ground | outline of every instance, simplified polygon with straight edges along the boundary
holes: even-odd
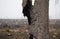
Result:
[[[29,38],[29,31],[28,31],[28,28],[26,28],[27,27],[27,24],[26,25],[24,24],[25,26],[21,26],[22,25],[22,23],[24,23],[26,20],[23,22],[21,21],[22,22],[21,25],[17,25],[20,26],[19,28],[14,24],[15,22],[20,22],[19,20],[14,20],[14,21],[12,20],[12,21],[9,21],[9,20],[7,21],[6,19],[5,21],[0,20],[0,24],[3,23],[2,26],[0,25],[0,27],[2,27],[3,26],[3,28],[0,28],[0,39],[28,39]],[[49,25],[49,32],[50,32],[50,34],[53,37],[53,39],[60,39],[60,19],[59,20],[55,20],[53,19],[53,20],[50,20],[50,22],[49,23],[51,24]],[[11,24],[17,27],[17,28],[15,28],[11,26],[12,28],[7,27],[8,24],[12,25]],[[4,23],[6,23],[7,22],[7,25],[6,26],[4,26]],[[12,28],[14,28],[13,30]],[[6,22],[5,21],[6,21]],[[12,22],[13,21],[13,22]],[[11,23],[12,22],[12,23]],[[13,23],[13,24],[12,23]]]
[[[20,30],[16,29],[18,30],[12,29],[0,29],[0,39],[29,39],[29,35],[28,30],[23,29],[21,28]],[[54,38],[52,39],[59,39],[60,37],[60,29],[58,30],[50,31],[50,35]]]
[[[20,31],[22,32],[18,31],[17,32],[11,29],[0,29],[0,39],[28,39],[29,36],[27,32],[24,32]]]

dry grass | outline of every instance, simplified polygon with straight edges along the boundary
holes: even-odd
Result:
[[[18,32],[10,31],[10,29],[1,29],[0,32],[0,39],[28,39],[28,35],[29,36],[26,32]]]
[[[53,38],[54,39],[60,39],[60,28],[59,30],[55,30],[50,32],[50,33]]]

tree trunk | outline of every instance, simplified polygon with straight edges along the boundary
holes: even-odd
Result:
[[[49,13],[48,15],[49,5],[49,0],[35,0],[35,6],[34,4],[33,8],[30,13],[32,20],[31,21],[31,25],[29,25],[29,29],[30,33],[32,33],[33,34],[35,39],[50,39],[49,36],[49,26],[48,28],[49,24],[49,17],[48,19],[49,15],[48,17]],[[23,1],[23,8],[26,4],[26,1],[24,0]]]
[[[48,10],[49,4],[49,0],[35,0],[35,5],[34,5],[32,10],[30,14],[31,14],[31,18],[32,18],[30,27],[29,31],[30,29],[30,33],[34,33],[33,34],[36,39],[49,39],[49,29],[48,28],[49,24],[49,20],[48,16],[49,18],[48,14],[49,16],[48,12],[49,8]]]

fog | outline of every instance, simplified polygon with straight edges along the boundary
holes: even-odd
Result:
[[[22,11],[22,0],[0,0],[0,19],[25,19],[27,18],[23,16]],[[49,0],[49,19],[60,19],[60,10],[59,12],[60,6],[60,0],[59,1],[53,0]]]

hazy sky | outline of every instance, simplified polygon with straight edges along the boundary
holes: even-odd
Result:
[[[9,19],[23,19],[24,17],[22,13],[22,0],[0,0],[0,18],[4,19],[2,18]],[[55,0],[50,0],[49,13],[49,18],[52,19],[57,19],[55,18],[59,19],[58,18],[60,19],[60,13],[59,8],[60,10],[60,3],[59,5],[60,1],[60,0],[58,2],[57,1],[55,5]]]
[[[60,19],[60,0],[50,0],[49,7],[49,18],[52,19]]]
[[[21,6],[22,2],[21,0],[0,0],[0,18],[4,18],[7,19],[5,18],[12,19],[20,19],[24,18],[22,12],[22,4]]]

